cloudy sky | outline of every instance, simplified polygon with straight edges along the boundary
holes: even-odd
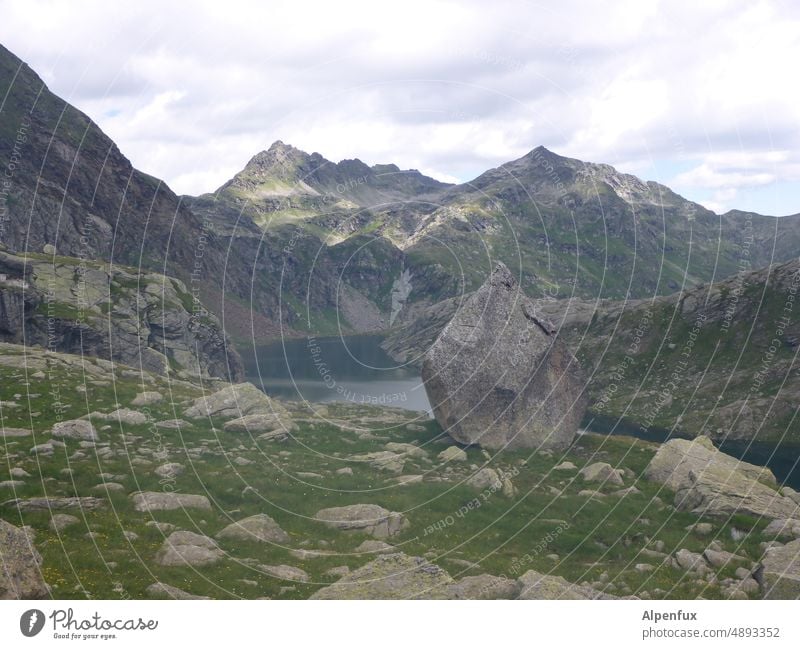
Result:
[[[639,0],[610,2],[440,1],[235,2],[59,2],[0,0],[2,43],[28,62],[56,93],[85,111],[113,138],[138,168],[167,180],[178,193],[210,192],[241,168],[250,157],[277,139],[335,160],[357,157],[369,163],[392,162],[447,180],[468,180],[486,169],[522,155],[539,144],[571,157],[611,164],[645,178],[658,180],[720,212],[734,207],[781,215],[800,212],[800,85],[797,80],[800,57],[800,7],[791,1]]]

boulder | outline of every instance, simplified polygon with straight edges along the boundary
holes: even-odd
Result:
[[[215,563],[224,557],[224,552],[219,548],[214,540],[206,536],[188,531],[175,531],[165,540],[156,557],[156,562],[163,566],[201,566]]]
[[[468,485],[479,490],[490,489],[495,491],[503,488],[503,482],[496,471],[493,469],[487,467],[479,470],[466,481]]]
[[[406,456],[388,451],[378,451],[376,452],[366,453],[352,456],[348,459],[354,461],[367,463],[372,467],[376,469],[392,473],[401,473],[406,460]]]
[[[231,432],[248,433],[254,434],[275,431],[275,430],[286,431],[292,430],[294,427],[287,414],[276,413],[263,413],[246,415],[226,422],[223,426],[224,430]]]
[[[217,534],[217,539],[229,539],[284,544],[289,542],[289,535],[269,516],[265,514],[258,514],[230,524]]]
[[[148,406],[158,404],[163,401],[163,397],[161,393],[153,391],[146,391],[136,395],[136,397],[131,401],[131,405],[137,407]]]
[[[185,410],[184,416],[191,418],[218,417],[227,419],[240,418],[246,415],[256,414],[284,416],[288,418],[288,413],[283,406],[273,400],[251,383],[241,383],[232,385],[210,394],[204,395],[194,400],[193,404]]]
[[[159,477],[163,479],[173,479],[183,474],[184,470],[183,464],[171,462],[173,463],[166,463],[154,469],[154,473]]]
[[[95,441],[99,438],[97,432],[92,423],[86,420],[78,419],[59,422],[52,426],[51,435],[56,438],[64,438],[91,441]]]
[[[345,575],[335,583],[321,589],[312,595],[310,599],[335,600],[393,600],[445,598],[445,588],[453,584],[453,580],[445,570],[420,557],[413,557],[400,553],[379,556],[363,566]]]
[[[128,408],[121,408],[103,416],[108,421],[132,425],[141,425],[146,423],[149,421],[149,417],[145,414],[139,411]]]
[[[607,463],[603,462],[597,462],[580,469],[579,474],[583,480],[589,482],[599,482],[610,485],[623,486],[623,482],[622,478],[623,470],[615,469]]]
[[[558,576],[546,575],[530,569],[517,580],[520,592],[518,599],[539,600],[552,600],[559,599],[580,600],[613,599],[617,598],[590,587],[571,583]]]
[[[138,492],[132,495],[133,506],[135,511],[144,512],[162,511],[189,508],[211,510],[211,504],[206,496],[171,492]]]
[[[464,450],[456,446],[450,446],[439,453],[437,457],[441,462],[467,462],[467,455]]]
[[[762,535],[769,538],[791,539],[800,538],[800,520],[792,519],[775,519],[763,530]]]
[[[450,585],[445,587],[445,595],[446,599],[463,600],[497,600],[516,599],[520,593],[520,587],[518,581],[504,577],[500,577],[488,574],[466,577]]]
[[[422,367],[422,378],[437,421],[452,438],[463,444],[479,444],[486,448],[565,449],[571,444],[586,409],[585,379],[576,359],[557,334],[554,327],[537,313],[535,304],[525,296],[513,275],[505,265],[498,263],[487,282],[463,303],[426,354]]]
[[[379,539],[384,539],[396,535],[409,525],[408,521],[401,513],[393,512],[374,504],[358,504],[324,509],[317,512],[314,518],[330,527],[345,531],[356,531],[363,532]]]
[[[20,528],[0,519],[0,600],[15,599],[38,599],[48,597],[49,589],[43,579],[40,567],[42,560],[34,545],[32,536],[26,528]]]
[[[4,427],[0,427],[0,438],[25,437],[30,436],[34,433],[29,429],[27,429]]]
[[[768,548],[762,559],[762,567],[758,574],[762,586],[765,599],[800,599],[800,539],[789,542],[785,545]]]
[[[674,505],[678,510],[727,519],[734,514],[745,514],[772,519],[797,517],[798,505],[791,499],[783,495],[777,490],[775,478],[769,469],[744,462],[719,451],[707,437],[701,436],[692,440],[672,439],[662,445],[645,470],[644,478],[663,484],[676,492]]]
[[[296,567],[285,565],[268,565],[258,564],[258,570],[263,573],[274,578],[289,581],[302,582],[304,583],[310,580],[309,575],[303,570]]]
[[[675,560],[679,567],[689,572],[695,572],[704,574],[710,570],[702,554],[693,552],[685,548],[678,550],[675,554]]]
[[[147,587],[146,594],[150,597],[157,599],[192,600],[206,600],[210,599],[209,597],[194,595],[178,588],[161,582],[157,582]]]
[[[50,511],[56,510],[69,509],[94,510],[102,508],[106,505],[106,499],[88,496],[86,497],[37,497],[25,499],[17,499],[4,502],[3,505],[14,507],[21,512]]]

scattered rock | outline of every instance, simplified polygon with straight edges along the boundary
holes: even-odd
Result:
[[[438,456],[439,461],[444,462],[467,462],[467,455],[464,450],[456,446],[450,446],[439,453]]]
[[[789,539],[800,538],[800,520],[794,519],[775,519],[763,530],[762,535],[766,537],[784,539]]]
[[[588,586],[573,584],[558,576],[545,575],[534,570],[530,570],[517,579],[520,590],[518,599],[537,600],[546,600],[567,599],[574,600],[617,599],[617,598]]]
[[[206,536],[188,531],[177,531],[172,533],[164,542],[156,557],[156,562],[163,566],[181,566],[185,565],[196,566],[208,565],[216,562],[224,557],[224,552],[219,548],[214,540]]]
[[[406,461],[406,456],[386,451],[380,451],[376,452],[368,453],[352,456],[349,460],[368,463],[372,467],[381,470],[393,473],[401,473]]]
[[[103,507],[107,504],[105,499],[93,497],[36,497],[27,499],[17,499],[4,502],[3,505],[15,507],[22,512],[46,511],[68,509],[73,508],[87,510],[95,510]]]
[[[606,462],[597,462],[583,468],[579,471],[579,475],[587,482],[600,482],[606,484],[621,486],[624,484],[622,477],[622,470],[614,468]]]
[[[232,432],[256,434],[278,430],[286,432],[291,430],[296,426],[289,421],[288,413],[275,413],[266,413],[246,415],[226,422],[222,427],[227,431]]]
[[[303,570],[296,567],[285,565],[267,565],[259,564],[258,569],[263,573],[274,578],[287,581],[302,582],[304,583],[310,580],[309,575]]]
[[[553,470],[563,471],[570,470],[574,470],[577,468],[575,464],[569,461],[565,461],[559,464],[560,465],[555,466]]]
[[[499,600],[516,599],[520,592],[520,586],[517,580],[486,574],[466,577],[451,585],[445,587],[445,595],[446,599],[463,600]]]
[[[499,476],[495,470],[487,467],[481,469],[471,476],[467,481],[468,485],[479,490],[489,489],[496,490],[502,489],[503,483]]]
[[[155,424],[156,428],[170,429],[168,430],[186,428],[191,428],[192,425],[188,422],[182,419],[170,419],[157,422]]]
[[[49,588],[42,578],[41,565],[42,559],[34,545],[32,535],[24,528],[20,528],[0,519],[0,600],[15,599],[41,599],[49,596]]]
[[[401,553],[383,555],[344,576],[334,584],[323,588],[312,595],[310,599],[343,600],[363,599],[368,600],[393,600],[445,598],[445,587],[452,585],[453,581],[449,574],[441,568],[420,557],[411,557]]]
[[[51,431],[52,436],[56,438],[64,438],[89,441],[96,441],[98,437],[97,431],[90,421],[79,419],[55,423]]]
[[[132,495],[134,511],[145,512],[171,510],[189,508],[211,510],[211,505],[207,496],[169,492],[139,492]]]
[[[331,527],[346,531],[360,531],[379,539],[383,539],[396,535],[409,525],[407,520],[401,513],[393,512],[374,504],[357,504],[341,507],[328,508],[318,511],[313,518]]]
[[[800,547],[800,538],[779,547],[772,547],[766,550],[761,562],[763,567],[760,573],[760,579],[763,589],[765,599],[800,599]]]
[[[252,541],[282,544],[288,543],[290,539],[289,535],[269,516],[265,514],[257,514],[231,524],[217,534],[217,539],[231,539],[247,541]]]
[[[288,420],[288,413],[283,406],[250,383],[233,384],[213,393],[202,396],[194,400],[193,404],[185,410],[184,415],[189,418],[217,417],[231,419],[253,414],[259,414],[285,416]]]
[[[486,448],[564,449],[571,444],[586,409],[585,381],[578,362],[558,335],[553,325],[537,314],[536,305],[525,296],[513,275],[505,265],[499,262],[482,287],[466,299],[426,354],[422,367],[422,378],[437,421],[452,438],[463,444],[479,444]]]
[[[720,569],[732,563],[743,563],[749,561],[744,557],[722,550],[718,550],[707,548],[703,551],[703,555],[708,564],[715,568]]]
[[[687,571],[697,572],[702,574],[708,572],[709,569],[702,554],[696,553],[684,548],[675,553],[675,559],[679,567]]]
[[[157,582],[147,587],[146,591],[147,595],[153,598],[158,599],[191,600],[208,600],[208,597],[191,594],[176,587],[161,582]]]
[[[338,475],[353,475],[353,471],[352,468],[348,467],[342,467],[334,472]]]
[[[396,551],[395,547],[382,541],[376,540],[366,540],[355,549],[355,552],[365,554],[371,553],[378,554],[382,554]]]
[[[25,437],[30,436],[34,433],[28,429],[15,428],[3,427],[0,430],[0,438],[8,438]]]
[[[145,391],[137,394],[135,398],[132,400],[131,405],[137,407],[148,406],[158,404],[163,401],[163,397],[161,393],[153,391]]]
[[[167,463],[155,468],[153,472],[159,477],[163,479],[175,479],[184,473],[184,467],[181,463]]]

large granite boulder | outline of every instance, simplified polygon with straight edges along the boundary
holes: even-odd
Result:
[[[702,436],[692,440],[672,439],[662,445],[643,473],[646,478],[662,484],[676,492],[674,505],[681,511],[690,511],[696,514],[727,518],[735,514],[745,514],[772,519],[792,519],[800,517],[800,508],[794,500],[781,494],[777,487],[775,478],[769,469],[744,462],[719,451],[709,438]]]
[[[0,599],[35,599],[44,598],[49,595],[49,590],[42,577],[40,566],[42,559],[34,546],[32,537],[26,529],[19,528],[5,521],[0,520]]]
[[[163,566],[202,566],[215,563],[225,556],[224,552],[220,549],[214,540],[206,536],[188,531],[175,531],[165,540],[156,557],[156,563]]]
[[[494,271],[482,287],[466,300],[429,350],[422,365],[422,377],[437,421],[450,436],[462,444],[475,444],[494,449],[505,448],[564,449],[572,442],[587,405],[584,376],[576,359],[559,337],[553,325],[537,315],[536,305],[525,296],[509,269],[499,262]]]
[[[230,524],[217,534],[217,539],[229,539],[282,544],[289,542],[290,537],[268,514],[258,514]]]
[[[617,598],[590,587],[571,583],[558,576],[542,574],[534,570],[529,570],[517,579],[520,591],[518,599],[539,600],[569,599],[574,600],[607,599],[617,599]]]

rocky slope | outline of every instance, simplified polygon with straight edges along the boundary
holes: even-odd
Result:
[[[798,519],[770,521],[776,513],[760,492],[747,493],[754,480],[779,497],[770,472],[730,461],[701,441],[712,466],[682,468],[680,449],[628,438],[582,435],[563,453],[504,450],[494,455],[473,447],[455,448],[436,423],[407,411],[339,403],[322,406],[271,399],[251,385],[178,380],[110,362],[0,343],[0,399],[4,416],[0,434],[0,521],[0,553],[7,568],[0,571],[0,597],[51,595],[58,599],[379,597],[481,599],[514,598],[726,598],[797,597],[796,557]],[[724,496],[723,508],[738,499],[743,512],[723,517],[693,501],[693,485],[707,494],[713,486]],[[798,493],[782,488],[780,497],[797,503]],[[727,480],[723,470],[736,471],[736,480]],[[778,513],[795,513],[782,504]]]
[[[86,261],[73,258],[30,254],[23,256],[0,250],[0,340],[74,354],[110,359],[156,373],[198,377],[223,376],[238,380],[243,374],[241,361],[223,332],[216,317],[208,312],[190,293],[181,281],[155,273],[112,265],[99,261]]]

